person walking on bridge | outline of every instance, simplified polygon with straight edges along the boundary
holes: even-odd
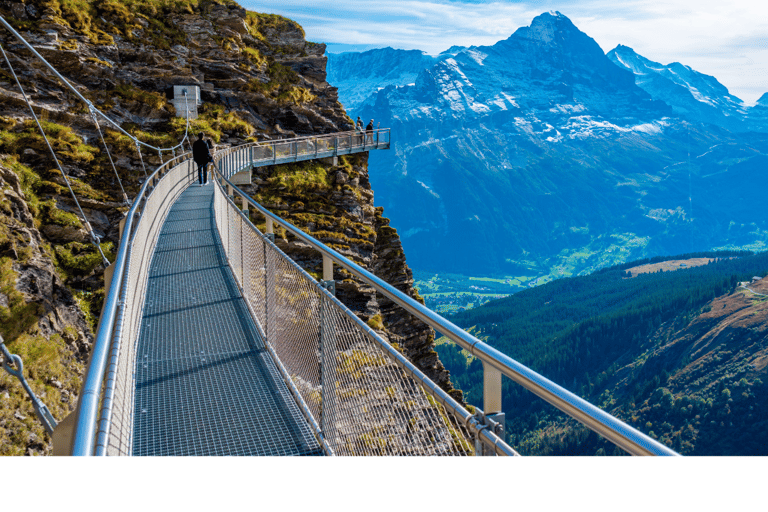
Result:
[[[207,184],[207,165],[212,159],[210,152],[208,143],[204,139],[204,133],[200,132],[198,135],[198,140],[195,141],[193,145],[193,158],[198,167],[198,171],[199,185],[202,186]]]

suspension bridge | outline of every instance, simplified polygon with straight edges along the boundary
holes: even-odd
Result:
[[[54,453],[65,455],[518,455],[504,440],[505,413],[501,409],[501,379],[509,378],[630,453],[640,455],[676,455],[673,451],[484,343],[254,201],[236,185],[256,167],[390,149],[390,130],[338,133],[241,145],[216,152],[210,185],[197,185],[197,168],[182,143],[172,148],[155,148],[135,138],[87,100],[0,17],[1,23],[87,105],[96,125],[101,118],[140,145],[174,156],[148,175],[136,197],[123,199],[131,206],[123,222],[117,255],[105,274],[107,294],[83,388],[75,412],[58,424],[38,400],[35,408],[54,438]],[[335,297],[334,267],[338,265],[481,360],[484,368],[484,409],[459,404]],[[275,244],[274,231],[277,226],[323,256],[323,279],[313,278]],[[3,365],[24,382],[22,362],[3,347]],[[100,244],[81,209],[80,214],[96,245]],[[24,389],[37,401],[28,385]]]

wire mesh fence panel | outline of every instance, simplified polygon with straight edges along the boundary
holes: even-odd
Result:
[[[275,148],[271,145],[260,145],[253,147],[253,160],[256,162],[273,160],[275,157]]]
[[[313,139],[308,139],[303,141],[297,142],[298,146],[298,154],[305,155],[312,155],[315,153]]]
[[[290,156],[292,153],[291,148],[292,150],[292,143],[280,143],[275,145],[275,152],[278,158],[284,158]]]
[[[362,132],[355,132],[353,136],[353,145],[356,147],[360,147],[364,145],[364,133]]]
[[[266,311],[266,274],[265,251],[265,243],[260,233],[252,229],[243,229],[243,286],[245,295],[261,326],[265,330],[266,323],[265,319]]]
[[[231,250],[229,256],[230,266],[236,280],[242,289],[243,285],[242,258],[243,241],[242,236],[243,218],[234,207],[231,213],[230,231],[231,235]]]
[[[325,153],[330,151],[334,149],[333,139],[329,138],[319,138],[316,140],[317,150],[320,153]]]
[[[337,148],[340,150],[346,150],[351,148],[352,144],[352,138],[353,138],[352,134],[347,135],[341,134],[337,139]]]
[[[321,380],[323,384],[323,408],[321,424],[327,440],[338,455],[463,455],[472,453],[472,447],[453,426],[443,410],[379,348],[379,344],[375,342],[329,297],[324,295],[321,318]]]
[[[271,244],[266,244],[266,255],[268,276],[266,294],[267,298],[266,307],[268,330],[268,340],[316,419],[320,418],[322,398],[321,400],[319,357],[319,320],[320,295],[314,283],[310,282],[292,262],[275,250]]]

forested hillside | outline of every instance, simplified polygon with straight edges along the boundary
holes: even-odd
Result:
[[[731,454],[768,453],[763,405],[768,391],[763,383],[768,342],[765,319],[768,314],[768,298],[759,294],[760,281],[749,289],[738,286],[768,273],[768,253],[721,252],[685,255],[666,259],[716,258],[707,265],[668,272],[645,273],[632,278],[629,269],[652,261],[646,260],[617,266],[583,277],[561,279],[455,315],[451,320],[463,327],[474,327],[475,334],[522,363],[686,454]],[[555,410],[505,379],[504,404],[513,444],[525,452],[546,454],[571,453],[591,454],[606,447],[597,437],[556,419]],[[482,403],[481,364],[449,344],[441,344],[438,349],[455,382],[473,403]]]

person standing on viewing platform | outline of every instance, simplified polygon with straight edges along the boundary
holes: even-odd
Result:
[[[363,144],[364,140],[363,141],[364,133],[364,128],[363,123],[359,115],[355,124],[355,145],[359,145]]]
[[[207,169],[208,163],[212,161],[212,159],[209,144],[204,139],[204,133],[200,132],[198,135],[198,140],[195,141],[193,145],[193,158],[198,167],[198,171],[199,185],[202,186],[207,184]]]
[[[366,142],[368,142],[372,143],[373,141],[373,120],[372,118],[366,127],[367,136],[366,137]]]

